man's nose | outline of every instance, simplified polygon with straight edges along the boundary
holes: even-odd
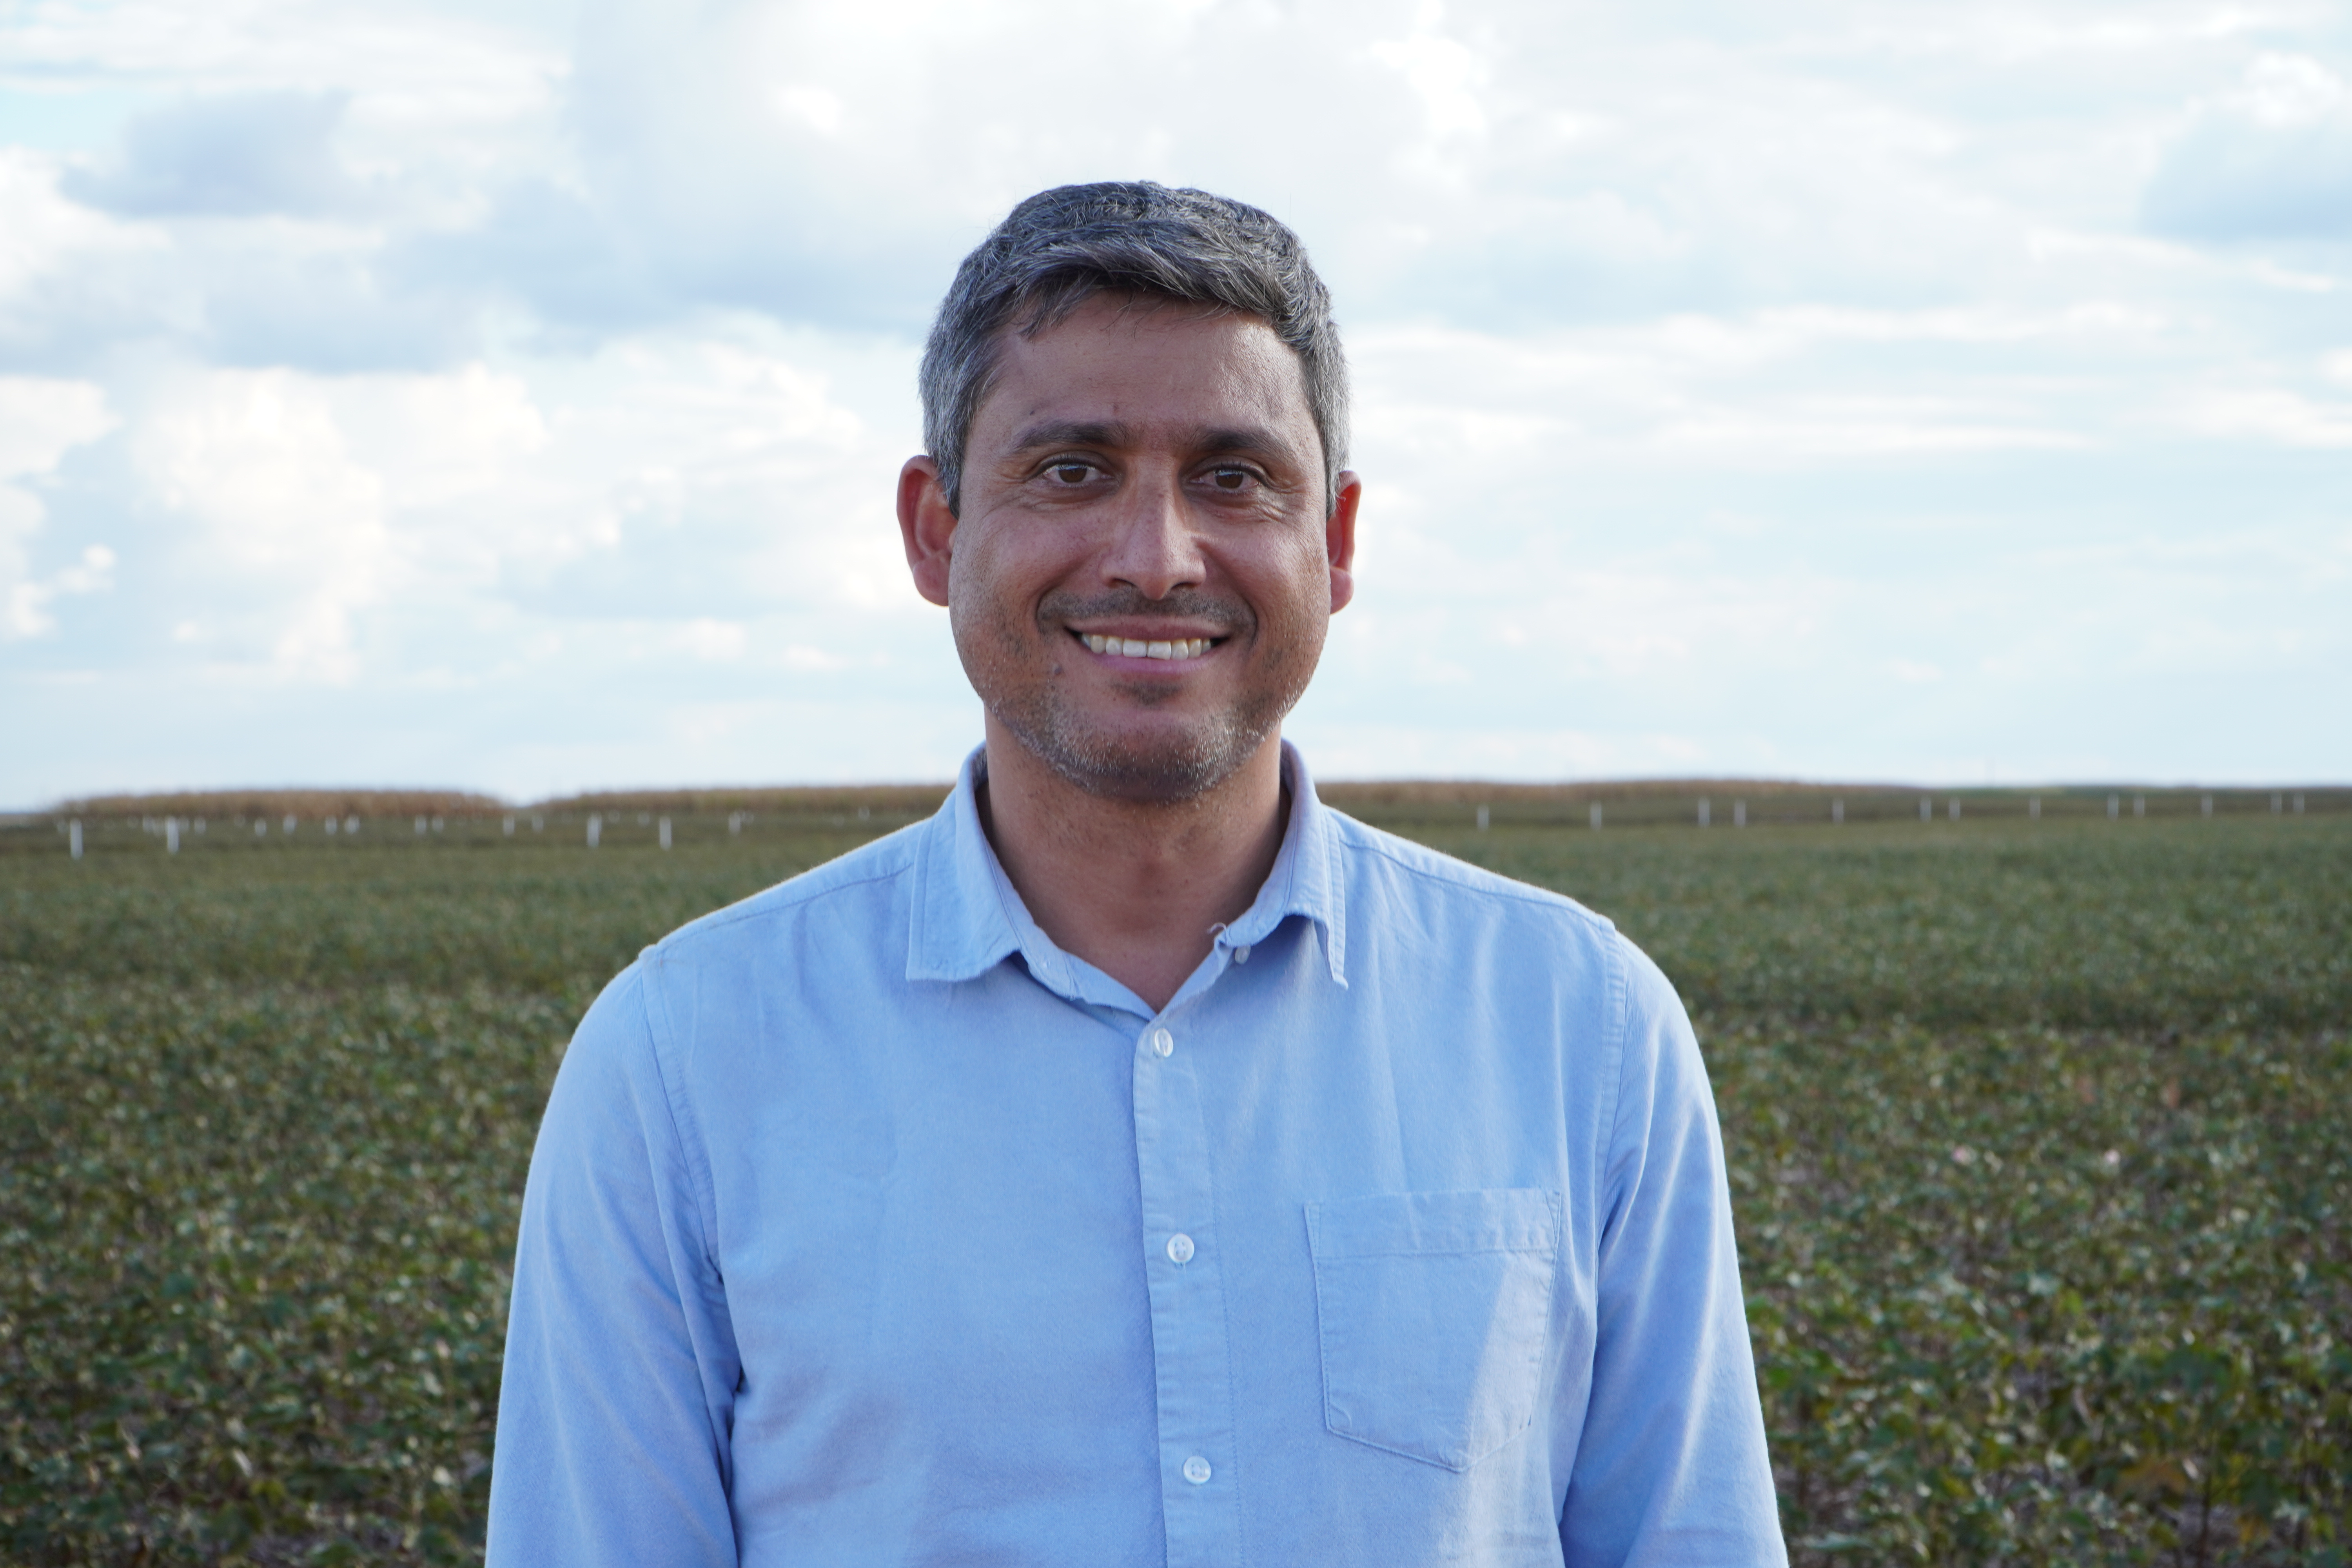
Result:
[[[1115,503],[1111,537],[1102,558],[1101,568],[1107,582],[1128,584],[1148,600],[1164,600],[1181,588],[1200,586],[1205,575],[1205,562],[1181,489],[1181,478],[1171,475],[1139,477]]]

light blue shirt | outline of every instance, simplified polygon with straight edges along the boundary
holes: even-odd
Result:
[[[1280,854],[1260,894],[1162,1011],[1051,942],[1030,919],[979,826],[976,754],[937,816],[700,921],[648,949],[591,1008],[559,1073],[534,1153],[521,1219],[491,1497],[488,1560],[495,1566],[983,1564],[1778,1564],[1784,1562],[1743,1310],[1718,1127],[1693,1033],[1666,980],[1608,923],[1569,900],[1483,872],[1326,810],[1286,746],[1293,802]]]

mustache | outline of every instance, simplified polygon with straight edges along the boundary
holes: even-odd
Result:
[[[1153,600],[1130,588],[1093,595],[1059,591],[1049,593],[1040,602],[1037,614],[1041,623],[1125,616],[1160,616],[1212,625],[1223,636],[1238,635],[1255,628],[1255,618],[1245,602],[1208,593],[1181,592]]]

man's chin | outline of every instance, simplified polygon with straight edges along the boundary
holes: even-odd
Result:
[[[1006,725],[1024,747],[1070,784],[1097,798],[1145,805],[1180,805],[1206,795],[1241,771],[1272,735],[1274,725],[1255,731],[1222,724],[1151,736],[1109,736],[1097,732],[1073,733],[1068,727],[1048,723],[1037,733],[1017,725]]]

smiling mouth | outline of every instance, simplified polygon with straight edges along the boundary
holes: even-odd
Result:
[[[1091,651],[1098,655],[1173,661],[1202,657],[1222,639],[1206,637],[1150,641],[1103,635],[1073,632]]]

